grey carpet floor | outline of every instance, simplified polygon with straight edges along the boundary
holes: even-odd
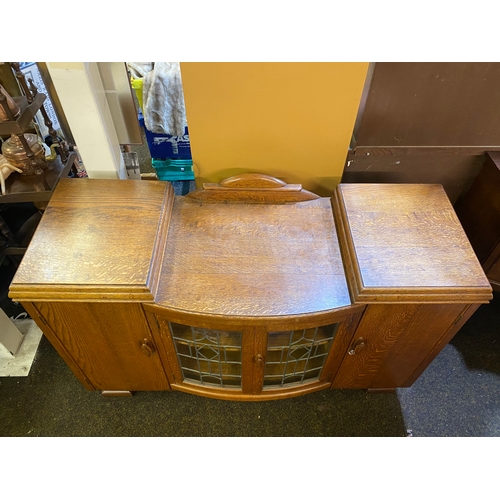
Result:
[[[323,391],[297,398],[270,402],[233,402],[210,399],[177,392],[138,392],[131,398],[103,398],[99,392],[87,392],[44,337],[41,342],[29,377],[0,378],[0,436],[291,436],[399,437],[410,436],[500,436],[500,295],[496,293],[493,302],[481,307],[411,388],[399,389],[394,394],[377,394],[359,390],[343,390]]]

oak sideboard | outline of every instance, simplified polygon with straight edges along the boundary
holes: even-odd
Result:
[[[63,179],[56,189],[10,287],[10,298],[21,302],[85,388],[109,395],[128,395],[134,391],[179,390],[208,397],[239,400],[264,400],[297,396],[325,388],[385,390],[410,386],[480,305],[492,299],[492,289],[441,185],[419,184],[340,184],[331,198],[320,197],[297,186],[266,175],[244,174],[201,188],[185,196],[175,196],[170,183],[155,181]]]

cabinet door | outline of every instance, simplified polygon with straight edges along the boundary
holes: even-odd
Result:
[[[263,389],[284,388],[297,384],[305,384],[319,380],[332,346],[339,324],[337,323],[323,326],[296,330],[273,332],[267,333],[267,343],[264,366],[263,381]]]
[[[157,343],[160,355],[164,362],[168,379],[172,388],[207,396],[215,396],[227,394],[231,400],[231,394],[242,393],[245,382],[252,378],[243,375],[243,366],[247,366],[249,362],[244,362],[244,358],[249,356],[251,347],[244,345],[243,331],[236,329],[230,330],[211,328],[197,327],[170,321],[164,316],[146,312],[147,317]]]
[[[198,384],[202,386],[242,390],[243,371],[242,367],[243,335],[242,331],[233,331],[214,329],[200,328],[169,322],[168,325],[178,362],[176,369],[177,378],[188,383]]]
[[[333,383],[334,388],[364,389],[369,388],[392,388],[410,386],[478,307],[477,305],[449,304],[378,304],[367,307],[349,346]]]
[[[344,316],[342,322],[290,330],[268,331],[265,326],[248,326],[225,329],[209,328],[205,326],[191,326],[171,321],[165,316],[147,313],[154,334],[162,356],[166,361],[168,377],[172,388],[203,395],[226,399],[246,400],[255,399],[272,399],[296,395],[330,387],[332,380],[346,346],[346,338],[350,339],[359,315]]]
[[[34,304],[43,331],[76,374],[81,379],[81,373],[90,383],[92,388],[102,390],[124,390],[128,391],[169,390],[169,384],[142,309],[141,304],[125,303],[51,303],[42,302]]]

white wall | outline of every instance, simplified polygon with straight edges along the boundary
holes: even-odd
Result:
[[[127,179],[126,169],[124,164],[118,139],[107,101],[97,63],[91,62],[47,62],[47,67],[73,135],[87,173],[90,178],[114,178]]]

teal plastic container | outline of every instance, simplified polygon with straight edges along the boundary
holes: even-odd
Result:
[[[158,159],[152,158],[152,165],[156,172],[159,180],[172,182],[177,181],[190,181],[195,180],[193,168],[193,163],[191,159]]]

